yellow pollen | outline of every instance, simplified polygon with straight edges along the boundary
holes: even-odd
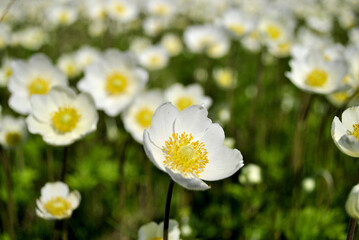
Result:
[[[106,90],[109,95],[117,95],[121,94],[125,92],[128,84],[128,80],[126,76],[120,73],[116,72],[113,73],[107,76],[106,85]]]
[[[353,129],[354,129],[352,133],[349,135],[353,135],[357,140],[359,143],[359,124],[353,124]]]
[[[241,36],[244,34],[245,30],[244,26],[240,24],[236,23],[232,23],[234,24],[230,24],[228,27],[229,30],[236,34],[236,35]]]
[[[176,104],[177,108],[181,111],[186,108],[192,105],[193,105],[193,103],[192,98],[184,96],[185,97],[181,97],[177,100]]]
[[[138,123],[139,123],[141,127],[146,128],[150,127],[151,123],[151,119],[154,112],[150,109],[146,107],[142,109],[136,114],[136,119]]]
[[[208,153],[203,142],[193,141],[193,138],[192,134],[187,134],[184,132],[180,134],[175,133],[165,142],[165,146],[162,150],[165,155],[164,165],[169,168],[177,171],[186,176],[189,174],[193,174],[198,177],[201,172],[203,172],[205,167],[208,162],[207,153]]]
[[[59,107],[58,111],[52,114],[52,122],[54,126],[57,131],[63,134],[71,131],[76,127],[81,116],[81,115],[78,114],[77,110],[71,107]]]
[[[268,25],[266,28],[266,32],[269,38],[274,39],[278,39],[281,35],[281,30],[276,26],[272,25]]]
[[[12,69],[9,67],[7,70],[6,68],[5,75],[7,79],[11,77],[12,75]]]
[[[61,217],[59,216],[64,216],[70,208],[71,206],[69,202],[65,199],[61,197],[57,197],[50,200],[44,205],[44,209],[49,213],[54,216]]]
[[[324,86],[327,81],[328,75],[326,71],[321,69],[314,69],[308,74],[306,80],[306,84],[312,87],[320,87]]]
[[[49,90],[49,85],[48,80],[41,77],[35,77],[28,86],[29,94],[30,96],[34,94],[47,94]]]
[[[6,144],[10,146],[10,147],[14,147],[20,144],[20,143],[22,139],[21,134],[18,134],[20,133],[13,131],[15,132],[8,132],[5,136],[5,140]]]

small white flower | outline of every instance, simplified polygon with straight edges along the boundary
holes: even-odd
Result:
[[[225,89],[230,89],[236,86],[236,77],[232,69],[230,68],[220,68],[218,67],[213,70],[213,77],[216,82],[218,85],[219,86]]]
[[[77,20],[78,14],[76,10],[73,6],[65,6],[57,5],[51,7],[47,9],[47,17],[51,23],[52,22],[55,26],[58,25],[65,25],[67,26],[72,24]]]
[[[146,34],[147,35],[152,37],[156,36],[162,32],[162,31],[168,27],[169,23],[170,22],[166,19],[154,17],[147,17],[143,22],[143,29]]]
[[[107,29],[107,26],[105,22],[101,20],[95,20],[97,21],[93,21],[89,24],[88,31],[89,35],[93,37],[98,37],[102,35]]]
[[[8,58],[4,58],[2,62],[2,66],[0,68],[0,87],[6,87],[8,84],[8,82],[12,74],[11,60]]]
[[[74,54],[62,54],[59,58],[57,62],[57,66],[70,78],[72,78],[78,76],[81,72],[80,66],[79,66]]]
[[[141,65],[150,70],[157,70],[162,69],[167,66],[169,59],[168,53],[166,51],[162,46],[151,46],[139,53],[139,54],[138,58]]]
[[[107,12],[110,18],[111,18],[117,21],[126,23],[131,21],[137,18],[138,12],[138,8],[134,2],[133,1],[125,0],[108,0],[106,6]]]
[[[28,27],[18,32],[17,33],[17,37],[21,46],[22,46],[27,49],[33,50],[37,50],[41,47],[48,42],[49,38],[48,34],[41,28],[39,27]]]
[[[181,111],[186,108],[192,105],[199,104],[204,104],[205,107],[208,108],[210,107],[212,103],[212,99],[208,96],[204,96],[203,89],[200,84],[191,84],[187,86],[186,87],[179,83],[175,83],[165,91],[165,99],[170,102],[174,105]]]
[[[262,178],[261,169],[258,165],[254,164],[247,164],[247,165],[243,167],[239,176],[239,181],[243,184],[258,184],[262,182]]]
[[[341,151],[346,154],[353,157],[359,157],[359,107],[351,107],[347,109],[342,113],[342,121],[340,121],[338,117],[335,117],[332,123],[331,132],[332,137],[334,142]]]
[[[143,131],[149,128],[151,124],[151,119],[155,111],[164,101],[162,94],[159,90],[151,90],[140,94],[125,112],[124,111],[123,117],[124,125],[127,131],[130,132],[133,137],[137,142],[142,143],[143,141]]]
[[[176,8],[175,1],[169,0],[148,0],[146,4],[146,9],[148,13],[148,14],[159,17],[165,17],[170,18],[168,17],[173,17],[176,12]]]
[[[138,232],[138,240],[159,240],[163,239],[163,224],[165,223],[161,222],[160,224],[153,222],[148,223],[148,224],[141,226]],[[170,219],[169,222],[168,239],[171,240],[179,240],[180,238],[180,232],[177,221],[175,220]]]
[[[181,53],[183,47],[182,44],[181,40],[177,35],[168,33],[170,34],[168,34],[164,35],[161,40],[161,44],[167,51],[171,56],[176,56]]]
[[[112,116],[116,116],[126,108],[140,92],[143,88],[148,79],[148,73],[143,69],[138,67],[134,57],[131,53],[123,53],[116,50],[112,49],[106,51],[101,57],[88,66],[85,70],[84,78],[78,83],[78,88],[82,91],[90,93],[94,99],[98,109],[104,110],[107,115]]]
[[[0,118],[0,144],[7,148],[14,148],[19,146],[24,142],[27,137],[27,130],[25,122],[26,121],[22,118],[15,118],[11,116],[7,115],[4,116]]]
[[[94,131],[96,128],[98,117],[93,100],[88,94],[83,93],[76,95],[74,91],[69,88],[61,87],[53,87],[47,95],[35,95],[30,98],[31,108],[32,106],[31,113],[26,119],[29,131],[34,134],[40,134],[46,143],[53,145],[68,145]]]
[[[31,107],[30,108],[29,98],[33,95],[44,95],[48,93],[53,86],[67,86],[67,78],[59,69],[53,66],[50,60],[46,55],[40,54],[34,54],[27,63],[21,60],[17,60],[12,63],[12,74],[9,81],[8,87],[11,94],[9,101],[9,106],[18,113],[25,114],[29,114]]]
[[[193,105],[180,112],[176,107],[170,103],[165,103],[156,110],[152,118],[150,130],[145,130],[143,139],[145,151],[150,160],[161,170],[169,174],[172,179],[180,185],[190,190],[206,190],[210,188],[203,180],[214,181],[226,178],[232,176],[237,170],[243,166],[243,158],[240,152],[236,149],[232,150],[223,144],[225,138],[223,128],[218,124],[213,124],[211,120],[207,117],[208,113],[205,107],[198,105]]]
[[[354,186],[349,194],[348,198],[346,202],[345,208],[349,216],[356,219],[359,219],[359,184],[358,184]]]
[[[233,36],[237,37],[241,37],[254,29],[256,22],[251,15],[245,14],[240,10],[238,9],[231,9],[224,13],[224,14],[221,20],[220,19],[220,24],[224,26]]]
[[[308,177],[304,179],[303,178],[302,184],[302,188],[307,192],[311,192],[315,189],[316,185],[315,180],[313,178],[309,177]]]
[[[100,57],[100,54],[98,50],[92,47],[84,45],[75,53],[75,59],[81,71],[82,71],[89,65]]]
[[[135,37],[131,42],[130,46],[130,50],[138,55],[146,49],[151,46],[151,40],[149,38],[143,37]]]
[[[78,191],[74,191],[70,192],[68,186],[64,183],[59,181],[57,182],[49,182],[45,184],[45,186],[41,188],[41,194],[40,198],[35,201],[37,206],[36,210],[36,214],[40,217],[49,220],[57,220],[61,219],[70,218],[72,214],[73,210],[75,210],[79,205],[81,199],[81,195]]]

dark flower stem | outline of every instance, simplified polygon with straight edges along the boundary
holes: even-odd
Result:
[[[63,150],[62,161],[62,166],[60,178],[60,181],[64,181],[66,172],[66,168],[68,155],[68,148],[70,147],[66,146],[65,146]]]
[[[169,222],[170,207],[172,198],[173,189],[174,185],[174,181],[171,179],[168,189],[167,196],[166,204],[165,209],[164,227],[163,232],[163,238],[164,240],[168,240]]]
[[[347,240],[353,240],[354,238],[355,231],[356,225],[356,219],[354,218],[350,218],[349,225],[348,233],[347,238]]]

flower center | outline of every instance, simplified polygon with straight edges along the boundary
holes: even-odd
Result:
[[[279,38],[281,34],[281,30],[276,26],[272,25],[270,25],[266,27],[266,32],[269,38],[273,39],[277,39]]]
[[[10,146],[10,147],[14,147],[18,145],[21,141],[22,137],[20,136],[22,135],[17,132],[8,132],[5,136],[5,140],[6,144]]]
[[[81,116],[82,115],[79,115],[76,109],[69,107],[59,107],[58,111],[52,114],[52,122],[57,131],[61,133],[66,133],[71,131],[76,127]]]
[[[49,90],[49,85],[48,80],[45,79],[41,77],[35,77],[28,86],[29,94],[30,96],[34,94],[47,94]]]
[[[111,95],[115,95],[122,94],[126,89],[128,84],[128,80],[126,76],[117,72],[115,72],[107,76],[106,87],[106,91]]]
[[[164,165],[172,170],[176,170],[185,176],[188,174],[195,174],[198,178],[199,173],[203,172],[205,167],[208,162],[207,151],[203,142],[195,141],[194,143],[192,134],[186,134],[184,131],[182,134],[174,133],[165,143],[165,147],[161,150],[165,153],[165,158]]]
[[[124,14],[125,13],[127,9],[126,6],[125,6],[122,4],[117,4],[114,9],[115,9],[116,12],[120,15]]]
[[[306,80],[306,84],[312,87],[320,87],[324,86],[327,81],[328,76],[327,72],[321,69],[314,69],[308,74]]]
[[[67,13],[69,12],[64,11],[60,14],[59,19],[59,23],[63,24],[67,24],[69,22],[70,18],[69,14]]]
[[[161,58],[158,56],[154,55],[150,57],[149,62],[151,66],[155,67],[159,66],[160,62],[161,62]]]
[[[157,5],[154,11],[155,14],[160,16],[164,16],[167,15],[168,11],[168,7],[167,6],[163,4],[158,4],[160,5]]]
[[[359,124],[353,124],[353,129],[354,129],[352,133],[349,134],[352,135],[357,139],[358,143],[359,141]]]
[[[59,217],[65,215],[68,210],[69,210],[71,206],[69,202],[63,198],[61,197],[57,197],[50,200],[44,205],[44,209],[49,213],[54,216],[58,216]]]
[[[12,68],[10,67],[6,69],[5,74],[5,75],[7,79],[11,77],[12,75]]]
[[[153,114],[153,111],[150,109],[146,107],[142,109],[136,114],[136,119],[138,123],[139,123],[141,127],[146,128],[150,127],[151,123],[151,119]]]
[[[245,29],[243,25],[236,23],[232,23],[234,24],[230,24],[228,27],[228,29],[234,33],[239,36],[243,35],[245,31]]]
[[[177,101],[176,105],[179,110],[181,111],[186,108],[194,104],[193,103],[193,102],[191,98],[189,97],[180,97]]]

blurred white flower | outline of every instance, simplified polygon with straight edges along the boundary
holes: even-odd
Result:
[[[261,35],[267,43],[279,42],[283,42],[283,40],[288,39],[290,35],[291,37],[294,26],[294,23],[292,19],[286,19],[286,22],[281,19],[277,19],[265,16],[260,21],[258,27],[258,29]]]
[[[146,49],[151,46],[151,40],[149,38],[143,37],[137,37],[132,40],[130,44],[130,50],[138,55]]]
[[[235,87],[236,85],[236,76],[231,68],[225,67],[222,68],[218,67],[213,69],[213,77],[218,86],[225,89],[230,89]]]
[[[5,115],[0,118],[0,144],[5,147],[8,148],[15,148],[19,146],[24,142],[28,135],[26,126],[25,121],[22,117],[16,118],[9,115]]]
[[[153,16],[169,18],[174,16],[176,13],[176,1],[170,0],[148,0],[146,3],[146,10],[149,15],[153,15]]]
[[[151,222],[142,226],[141,226],[138,232],[138,240],[159,240],[163,239],[163,227],[164,223],[162,222],[158,224],[154,222]],[[179,240],[180,238],[180,232],[177,221],[175,220],[170,219],[169,221],[168,238],[170,240]]]
[[[8,84],[8,82],[12,74],[11,59],[10,59],[6,57],[4,58],[3,58],[1,67],[0,68],[0,87],[6,87]]]
[[[312,51],[303,59],[292,59],[289,63],[291,71],[286,73],[286,76],[291,80],[294,85],[303,90],[315,93],[322,94],[326,94],[331,93],[338,89],[341,86],[343,78],[344,78],[347,72],[347,65],[343,60],[339,60],[327,61],[320,52]]]
[[[88,1],[84,1],[86,9],[86,14],[90,19],[94,21],[103,20],[105,19],[107,15],[105,1],[101,0],[86,0]]]
[[[48,34],[41,28],[39,27],[28,27],[18,32],[17,31],[18,36],[18,40],[20,41],[21,46],[22,46],[27,49],[33,50],[37,50],[41,47],[48,42],[49,38]]]
[[[106,6],[107,12],[109,17],[117,21],[125,23],[136,19],[138,15],[138,5],[137,7],[134,1],[124,0],[108,0],[106,4]]]
[[[183,48],[181,40],[178,36],[174,34],[168,33],[163,36],[161,40],[161,44],[171,56],[176,56],[181,53]]]
[[[235,140],[234,138],[226,137],[224,141],[224,145],[228,147],[229,148],[233,149],[235,145]]]
[[[345,207],[346,211],[350,217],[357,219],[359,219],[359,184],[358,184],[354,186],[348,196]]]
[[[195,53],[206,53],[209,57],[214,58],[219,58],[223,56],[228,52],[230,45],[229,39],[226,34],[221,28],[210,25],[194,25],[196,26],[191,26],[186,29],[184,33],[184,41],[190,50]]]
[[[210,107],[212,103],[212,99],[209,97],[204,95],[203,88],[198,84],[191,84],[187,86],[186,87],[179,83],[176,83],[164,91],[166,92],[164,93],[166,101],[170,101],[174,105],[181,111],[186,108],[192,105],[200,104],[204,104],[205,107],[208,108]]]
[[[105,51],[102,57],[101,57],[86,67],[85,71],[84,78],[79,81],[78,88],[82,91],[90,93],[94,98],[97,108],[105,111],[106,114],[110,116],[116,116],[126,108],[143,89],[148,79],[148,73],[143,69],[138,67],[134,56],[130,52],[125,53],[112,49]]]
[[[138,55],[139,63],[143,66],[149,70],[157,70],[165,68],[168,64],[169,58],[167,51],[161,46],[150,46],[144,50]]]
[[[160,90],[150,90],[145,92],[138,96],[135,100],[123,114],[123,119],[124,125],[126,129],[132,136],[137,142],[142,143],[143,141],[143,134],[144,130],[149,128],[151,124],[151,119],[155,111],[160,105],[164,103],[164,99],[162,94]]]
[[[86,67],[99,58],[101,54],[100,54],[98,50],[92,47],[85,45],[80,48],[80,49],[76,51],[75,55],[75,59],[77,64],[81,71],[83,71]]]
[[[353,157],[359,157],[359,107],[351,107],[345,110],[342,114],[342,121],[340,121],[338,117],[335,117],[332,123],[331,132],[332,137],[334,142],[341,151],[346,154]]]
[[[146,35],[153,37],[156,36],[162,32],[162,31],[168,27],[169,23],[170,22],[166,19],[155,17],[147,17],[143,22],[143,29]]]
[[[81,199],[81,195],[78,191],[74,191],[70,192],[68,186],[64,183],[59,181],[57,182],[49,182],[44,185],[41,189],[41,194],[40,198],[35,201],[37,206],[36,211],[37,216],[47,220],[57,220],[61,219],[70,218],[72,214],[73,210],[75,210],[79,205]]]
[[[6,47],[6,46],[10,44],[11,40],[11,29],[9,25],[4,23],[1,23],[0,21],[0,49],[2,49]]]
[[[232,150],[223,144],[225,138],[223,128],[219,125],[214,123],[207,117],[208,113],[205,107],[198,105],[193,105],[180,112],[176,107],[170,103],[165,103],[156,110],[152,118],[149,130],[144,130],[144,147],[147,155],[156,167],[170,175],[173,180],[183,187],[190,190],[206,190],[210,188],[203,180],[210,181],[214,181],[226,178],[232,176],[237,170],[243,166],[243,158],[240,152],[236,149]]]
[[[58,4],[47,8],[47,17],[51,23],[55,25],[55,26],[59,25],[63,25],[67,26],[72,24],[77,20],[78,16],[77,9],[72,6],[65,6]]]
[[[42,135],[44,141],[49,144],[61,146],[71,144],[75,141],[96,130],[98,118],[97,112],[92,97],[85,93],[77,95],[72,89],[58,86],[51,89],[47,95],[35,95],[30,98],[31,106],[31,115],[28,116],[26,120],[30,132],[34,134],[38,134]]]
[[[89,24],[88,31],[89,35],[93,37],[98,37],[102,35],[107,30],[107,26],[105,22],[101,20],[95,20],[97,21],[93,21]]]
[[[68,76],[66,77],[72,78],[77,76],[81,73],[81,69],[77,62],[74,54],[66,53],[68,54],[63,54],[59,57],[57,61],[57,65],[62,71],[64,73]]]
[[[225,27],[233,36],[237,37],[241,37],[251,31],[255,28],[256,22],[253,16],[248,14],[246,14],[239,9],[231,9],[224,13],[224,14],[220,20],[219,19],[219,23]]]
[[[258,184],[262,182],[262,178],[261,169],[258,165],[250,163],[243,167],[239,176],[239,179],[240,183],[245,184]]]
[[[9,81],[8,86],[11,95],[9,101],[9,106],[18,113],[24,114],[28,114],[31,110],[29,99],[32,95],[47,94],[53,86],[67,86],[67,78],[59,69],[53,66],[49,58],[43,54],[35,54],[26,62],[22,60],[16,60],[12,62],[12,74]]]
[[[311,192],[315,189],[316,185],[316,183],[314,179],[310,177],[306,177],[308,178],[303,179],[302,184],[302,188],[307,192]]]

